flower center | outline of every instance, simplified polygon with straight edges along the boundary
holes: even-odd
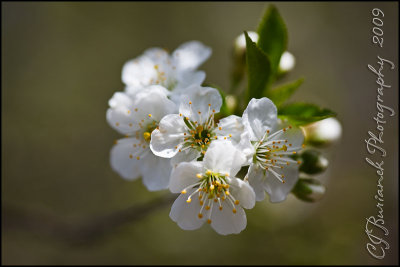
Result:
[[[282,139],[280,135],[293,128],[289,126],[276,132],[275,132],[270,135],[270,131],[267,130],[262,139],[253,143],[255,147],[256,152],[253,157],[253,163],[257,164],[257,165],[273,174],[277,179],[283,183],[285,183],[284,179],[283,168],[293,163],[299,164],[302,162],[293,160],[290,156],[297,153],[297,151],[301,149],[301,147],[295,147],[286,139]]]
[[[213,172],[208,170],[204,173],[199,173],[195,175],[200,181],[187,187],[181,191],[182,194],[186,194],[188,189],[193,188],[197,188],[194,192],[189,195],[186,202],[190,204],[193,196],[198,195],[198,200],[201,207],[198,216],[199,219],[203,218],[203,213],[204,209],[208,216],[207,222],[211,224],[211,217],[213,205],[219,204],[219,210],[222,211],[223,207],[222,202],[227,201],[232,208],[232,212],[235,213],[237,212],[235,205],[239,205],[239,200],[236,200],[229,191],[230,185],[228,184],[227,177],[229,177],[228,173],[224,174]]]

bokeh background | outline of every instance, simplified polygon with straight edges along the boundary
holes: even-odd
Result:
[[[301,202],[291,195],[284,203],[271,204],[266,200],[247,212],[248,226],[240,235],[220,236],[207,225],[196,231],[182,231],[169,217],[169,206],[158,209],[137,221],[119,227],[92,242],[73,245],[57,238],[57,233],[46,234],[49,217],[64,223],[74,224],[149,201],[168,192],[147,192],[141,181],[126,182],[110,169],[109,152],[114,140],[120,137],[104,120],[108,99],[117,91],[123,90],[121,71],[124,62],[137,56],[149,47],[158,46],[172,50],[185,41],[198,40],[213,48],[213,56],[200,68],[207,72],[207,81],[228,89],[233,39],[245,30],[255,30],[268,2],[200,2],[170,3],[166,2],[74,3],[53,2],[25,3],[2,2],[2,264],[346,264],[398,264],[398,28],[398,2],[275,3],[287,24],[289,35],[289,49],[297,58],[296,68],[287,76],[286,82],[304,76],[306,81],[292,99],[313,102],[336,111],[343,126],[343,138],[339,144],[323,151],[330,161],[329,169],[320,177],[327,186],[327,193],[320,202],[313,204]],[[365,218],[377,214],[375,199],[377,179],[374,169],[364,161],[367,154],[364,141],[369,130],[375,131],[376,99],[375,76],[367,70],[367,64],[375,64],[377,54],[392,60],[396,66],[395,71],[385,73],[385,80],[393,86],[385,91],[384,102],[396,110],[396,117],[388,118],[383,136],[387,153],[384,165],[385,224],[391,233],[386,238],[391,247],[383,261],[374,260],[366,251]],[[384,49],[379,49],[371,44],[372,10],[375,6],[384,10]],[[32,225],[28,218],[36,218],[36,224]]]

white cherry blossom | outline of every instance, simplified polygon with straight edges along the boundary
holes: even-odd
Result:
[[[285,200],[288,193],[292,190],[298,179],[298,166],[301,162],[293,160],[290,156],[297,153],[302,147],[304,138],[301,129],[290,126],[284,127],[278,123],[276,106],[267,98],[256,99],[252,98],[242,116],[244,126],[249,135],[249,140],[248,145],[252,150],[249,169],[247,175],[250,184],[253,188],[256,194],[257,201],[262,201],[265,197],[265,191],[269,194],[270,202],[279,202]]]
[[[205,78],[205,72],[196,70],[211,54],[211,49],[198,41],[190,41],[181,45],[170,55],[165,49],[157,48],[151,48],[146,50],[141,56],[129,61],[123,66],[122,75],[122,80],[126,85],[126,92],[133,94],[146,88],[150,85],[161,85],[171,91],[170,96],[175,102],[179,101],[179,95],[188,87],[193,84],[198,85],[202,84]]]
[[[127,137],[116,141],[111,151],[110,160],[112,168],[125,179],[129,180],[133,180],[142,176],[144,185],[151,191],[166,189],[168,185],[171,169],[170,160],[155,156],[150,150],[149,145],[152,131],[158,127],[158,123],[164,115],[176,112],[176,106],[165,94],[165,89],[160,86],[154,85],[139,93],[134,96],[121,92],[116,92],[109,101],[110,108],[107,111],[107,120],[111,127]]]
[[[211,144],[204,157],[203,161],[182,162],[172,171],[169,188],[172,193],[181,193],[174,203],[171,209],[170,214],[171,219],[176,222],[183,230],[193,230],[201,227],[206,220],[217,233],[222,235],[233,234],[237,234],[245,229],[247,222],[246,215],[243,208],[250,209],[254,207],[255,203],[255,193],[248,183],[235,177],[237,173],[246,161],[246,157],[230,142],[224,141],[216,141]]]
[[[172,158],[173,165],[183,161],[190,161],[198,158],[205,154],[210,144],[215,140],[230,140],[236,144],[240,141],[244,128],[240,117],[233,115],[227,117],[220,120],[217,125],[214,121],[214,114],[218,113],[222,104],[222,100],[218,90],[209,87],[191,86],[181,98],[181,103],[179,109],[179,114],[171,114],[166,116],[160,121],[159,128],[153,131],[150,145],[151,149],[155,155],[166,158]]]

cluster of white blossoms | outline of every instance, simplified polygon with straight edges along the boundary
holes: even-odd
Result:
[[[242,117],[231,115],[216,121],[215,116],[221,109],[222,99],[218,89],[201,86],[205,78],[205,73],[196,69],[211,55],[211,49],[196,41],[181,44],[170,56],[165,50],[157,48],[148,49],[139,57],[126,63],[122,72],[122,79],[126,86],[124,92],[116,92],[109,101],[107,120],[112,127],[126,137],[115,141],[110,158],[112,168],[125,179],[132,180],[142,177],[144,185],[151,191],[166,189],[179,194],[171,209],[170,216],[182,229],[193,230],[201,227],[205,221],[217,232],[222,235],[239,233],[246,227],[247,221],[244,209],[252,209],[257,201],[264,200],[266,192],[271,202],[284,201],[298,179],[298,162],[290,157],[301,149],[304,137],[301,130],[281,123],[277,116],[277,108],[268,98],[252,99],[243,113]],[[243,173],[244,179],[236,177],[241,169]]]

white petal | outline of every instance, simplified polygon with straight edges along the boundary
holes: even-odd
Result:
[[[170,159],[161,158],[156,156],[150,153],[140,162],[139,167],[141,171],[142,175],[143,183],[149,191],[155,191],[164,189],[168,188],[169,182],[170,177],[172,168],[170,163]]]
[[[141,175],[139,165],[142,163],[141,160],[145,160],[144,157],[151,151],[145,152],[139,144],[138,140],[134,138],[125,138],[117,141],[117,144],[112,147],[110,155],[110,159],[111,167],[121,176],[125,179],[130,180],[136,179]],[[140,160],[136,160],[139,155]],[[136,148],[133,146],[136,145]]]
[[[144,53],[143,54],[144,56],[149,58],[150,59],[154,62],[166,62],[170,57],[167,51],[164,49],[158,47],[154,47],[152,48],[146,49]]]
[[[215,172],[224,173],[228,173],[232,177],[234,177],[246,161],[246,159],[242,152],[237,149],[233,146],[231,142],[227,141],[213,141],[208,148],[205,155],[203,160],[204,162],[205,168],[209,169]]]
[[[229,140],[233,141],[235,144],[239,143],[241,139],[241,135],[244,131],[244,127],[242,123],[242,118],[235,115],[231,115],[229,116],[224,118],[220,120],[218,124],[218,128],[216,128],[216,132],[217,136],[224,136],[229,137]]]
[[[174,156],[179,152],[180,144],[184,142],[184,136],[183,134],[187,131],[186,126],[183,120],[179,115],[175,114],[165,115],[161,120],[159,124],[159,128],[152,131],[151,137],[150,148],[154,154],[161,157],[170,158]],[[174,148],[178,146],[178,149]]]
[[[251,140],[253,141],[260,140],[264,135],[266,131],[274,128],[277,122],[277,108],[270,99],[263,97],[265,98],[258,99],[252,98],[242,116],[244,125],[247,131],[249,131]]]
[[[222,104],[222,99],[220,94],[217,89],[209,87],[202,87],[197,85],[193,85],[187,89],[185,93],[181,98],[181,103],[179,107],[179,112],[194,121],[198,121],[200,123],[204,122],[208,118],[207,115],[211,115],[212,110],[218,113]]]
[[[126,85],[135,86],[143,86],[150,85],[152,80],[157,80],[157,73],[154,67],[156,64],[152,59],[146,56],[141,56],[137,58],[129,61],[124,64],[122,71],[122,80]]]
[[[264,200],[265,196],[265,189],[264,182],[266,177],[265,176],[265,170],[259,167],[252,164],[249,168],[248,171],[248,177],[250,186],[252,187],[255,193],[256,197],[256,201],[260,201]]]
[[[193,199],[190,204],[186,202],[188,195],[192,193],[195,190],[191,189],[193,190],[188,190],[188,194],[180,194],[173,204],[169,215],[171,219],[179,225],[182,229],[187,230],[194,230],[200,228],[204,222],[205,218],[197,218],[201,207],[197,199]]]
[[[174,62],[179,70],[193,70],[200,66],[204,61],[208,59],[212,52],[211,48],[208,47],[197,41],[191,41],[185,43],[181,45],[173,52],[172,57]]]
[[[243,209],[239,206],[235,207],[237,213],[233,213],[233,208],[231,204],[226,200],[222,202],[222,210],[219,210],[219,206],[214,203],[212,212],[211,221],[212,219],[211,225],[214,230],[218,233],[222,235],[237,234],[244,230],[247,224],[247,220],[246,215]]]
[[[256,153],[256,151],[254,147],[251,143],[250,138],[250,134],[248,131],[244,131],[241,135],[240,138],[240,142],[236,145],[237,149],[238,149],[245,155],[246,159],[246,164],[244,165],[248,165],[252,162],[254,154]]]
[[[292,164],[284,167],[280,173],[284,174],[285,183],[280,182],[273,174],[268,171],[266,172],[267,174],[266,178],[263,183],[263,187],[270,197],[270,202],[280,202],[285,200],[287,196],[291,191],[296,183],[298,179],[298,165]]]
[[[177,74],[178,84],[174,91],[177,92],[183,93],[187,87],[189,87],[192,85],[201,85],[205,79],[206,75],[204,71],[184,71],[186,72],[181,72]]]
[[[131,97],[125,93],[120,92],[116,92],[113,96],[109,101],[109,106],[111,107],[107,110],[106,117],[107,121],[110,126],[122,134],[131,134],[140,129],[138,124],[134,120],[132,116],[133,108],[134,104]]]
[[[174,102],[168,99],[166,95],[168,91],[164,87],[156,85],[152,85],[141,91],[137,93],[134,97],[132,116],[136,122],[143,120],[148,121],[149,124],[152,120],[153,121],[159,122],[165,115],[177,112],[177,107]]]
[[[243,208],[249,209],[253,208],[255,204],[255,193],[252,187],[246,182],[240,179],[233,177],[235,178],[228,178],[228,183],[230,186],[230,190],[233,197],[237,200],[239,200],[240,206],[245,207]]]
[[[199,173],[204,173],[203,162],[195,161],[193,162],[184,162],[180,163],[177,167],[172,170],[169,186],[170,191],[173,193],[180,193],[182,190],[190,185],[197,183],[200,180],[195,175]]]
[[[196,149],[189,148],[181,152],[178,152],[171,160],[171,165],[174,166],[182,162],[189,162],[194,160],[200,157],[201,155],[201,153]]]

